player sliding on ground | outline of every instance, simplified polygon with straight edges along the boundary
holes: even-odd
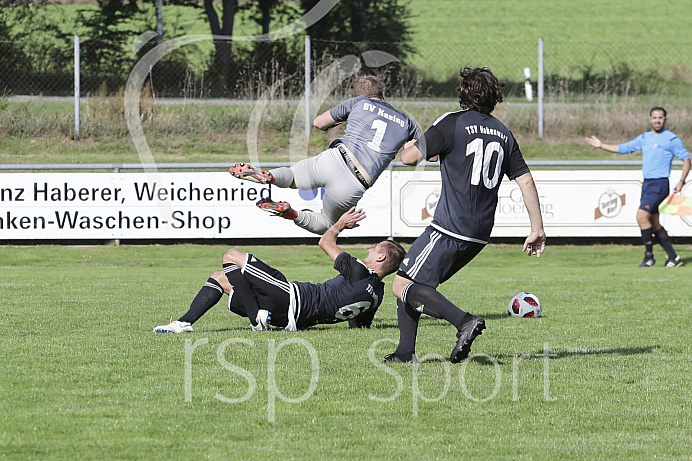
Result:
[[[343,251],[336,243],[337,235],[344,229],[350,229],[358,226],[358,222],[365,218],[363,211],[352,208],[340,217],[320,239],[319,245],[334,263],[334,268],[341,274],[323,283],[289,282],[283,274],[252,255],[237,249],[229,249],[223,257],[223,271],[214,272],[193,300],[188,312],[177,320],[154,328],[154,333],[174,333],[193,332],[192,324],[219,302],[224,293],[229,295],[228,307],[231,312],[249,318],[253,331],[263,331],[272,326],[292,331],[307,328],[316,324],[329,324],[348,320],[351,328],[370,327],[374,315],[384,296],[384,277],[394,272],[402,261],[405,251],[396,241],[385,240],[368,250],[367,257],[360,260]]]
[[[290,167],[284,167],[266,171],[245,163],[234,164],[229,170],[234,177],[263,184],[271,184],[281,188],[295,188],[303,190],[312,190],[324,186],[323,207],[321,213],[293,210],[288,202],[277,202],[264,198],[256,203],[260,209],[294,221],[296,225],[316,234],[323,234],[346,211],[356,205],[365,192],[376,180],[394,158],[401,147],[406,141],[419,138],[422,134],[420,127],[405,115],[384,101],[382,86],[375,77],[367,76],[357,80],[352,89],[354,97],[319,115],[312,122],[317,129],[326,130],[342,122],[348,122],[344,135],[330,144],[329,148],[318,155],[298,162]]]

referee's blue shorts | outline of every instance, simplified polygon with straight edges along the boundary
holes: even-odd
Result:
[[[663,200],[669,195],[669,182],[668,178],[658,178],[654,179],[644,179],[642,187],[641,199],[639,209],[652,214],[658,213],[658,207]]]

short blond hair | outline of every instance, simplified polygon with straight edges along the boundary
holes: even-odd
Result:
[[[367,98],[373,98],[384,99],[381,81],[373,76],[365,76],[357,79],[352,88],[352,93],[353,97],[364,96]]]
[[[406,254],[406,252],[402,246],[398,242],[388,239],[382,241],[384,252],[386,256],[385,262],[382,268],[386,276],[394,272],[398,269]]]

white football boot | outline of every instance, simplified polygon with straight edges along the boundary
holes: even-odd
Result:
[[[172,333],[179,334],[185,332],[195,332],[190,322],[182,322],[177,320],[173,321],[167,325],[156,326],[153,330],[154,333]]]
[[[270,317],[270,312],[266,310],[259,310],[256,318],[257,326],[251,325],[252,331],[267,331]]]

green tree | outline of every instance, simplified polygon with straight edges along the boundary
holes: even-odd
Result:
[[[81,44],[82,67],[85,74],[94,79],[106,84],[112,90],[119,87],[135,61],[135,57],[127,46],[133,35],[143,32],[147,27],[143,17],[138,26],[134,26],[134,17],[141,12],[136,0],[98,0],[98,10],[94,12],[81,12],[80,21],[88,30]],[[123,26],[128,23],[128,27]]]
[[[247,84],[248,79],[256,80],[257,84],[270,84],[277,77],[274,73],[278,64],[282,69],[282,74],[295,71],[295,50],[290,50],[284,42],[260,42],[239,46],[232,43],[231,39],[237,13],[243,13],[243,17],[256,22],[260,27],[262,35],[271,32],[271,23],[278,20],[282,25],[300,17],[300,10],[290,3],[277,0],[255,0],[239,3],[235,0],[223,0],[220,7],[221,18],[211,0],[205,0],[204,5],[212,34],[226,36],[230,38],[214,41],[215,48],[211,80],[214,82],[212,92],[228,92],[232,87],[235,91]]]
[[[416,85],[412,70],[406,68],[406,62],[413,49],[410,43],[412,33],[409,21],[411,15],[406,1],[388,0],[342,0],[323,18],[306,30],[312,39],[313,58],[317,60],[316,68],[328,65],[333,59],[351,54],[360,55],[367,50],[377,50],[386,52],[396,57],[403,64],[391,63],[384,67],[363,71],[380,75],[388,89],[387,93],[404,95],[409,93],[411,84]],[[306,11],[316,5],[318,0],[301,0],[302,7]],[[351,82],[345,81],[341,90],[346,94]]]
[[[308,34],[314,39],[322,41],[346,41],[352,44],[338,44],[324,45],[323,51],[341,54],[360,51],[363,46],[357,44],[361,42],[374,43],[380,45],[386,44],[384,49],[403,61],[413,50],[410,44],[411,32],[409,21],[411,15],[408,8],[408,3],[396,0],[342,0],[320,21],[308,28]],[[319,0],[301,0],[301,4],[304,11],[308,11],[317,4]]]
[[[221,0],[221,16],[220,18],[212,0],[204,0],[204,7],[210,26],[212,35],[217,35],[228,36],[228,39],[224,39],[214,40],[215,53],[212,70],[215,75],[215,91],[226,91],[229,87],[229,76],[231,67],[232,53],[232,42],[231,37],[233,33],[235,15],[238,8],[238,0]]]
[[[0,92],[13,92],[30,93],[52,91],[59,87],[64,87],[65,78],[68,73],[64,65],[67,54],[71,55],[71,45],[62,41],[46,40],[45,37],[61,37],[60,24],[56,23],[43,7],[49,3],[45,0],[0,0]],[[46,82],[53,83],[49,89],[45,87]]]

